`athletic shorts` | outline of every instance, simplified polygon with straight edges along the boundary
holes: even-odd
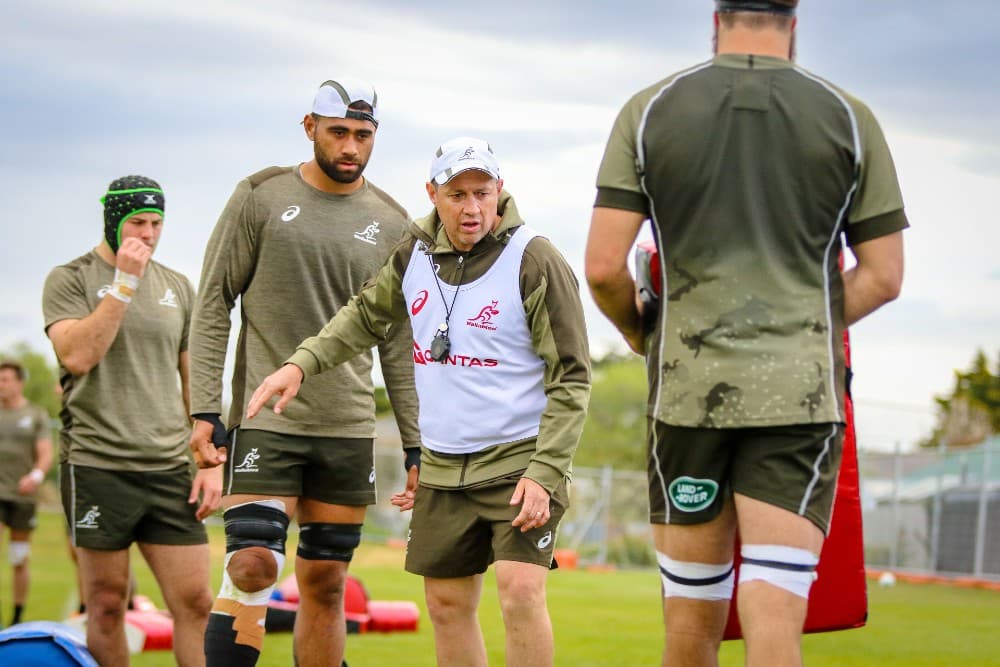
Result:
[[[133,542],[180,546],[204,544],[208,541],[205,526],[194,516],[198,505],[188,503],[193,480],[191,468],[185,464],[169,470],[144,472],[107,470],[64,463],[60,465],[60,485],[64,511],[74,546],[98,550],[120,550],[128,548]]]
[[[281,434],[267,431],[237,429],[234,433],[225,468],[223,489],[226,495],[247,494],[304,497],[335,505],[360,506],[376,503],[376,493],[373,439],[318,437]]]
[[[841,458],[844,428],[842,424],[830,423],[730,429],[713,429],[678,427],[650,419],[648,430],[648,474],[651,523],[691,525],[708,522],[718,516],[726,499],[736,493],[788,510],[808,519],[826,533],[828,528]]]
[[[8,500],[0,500],[0,524],[7,525],[11,530],[28,531],[34,530],[37,524],[36,515],[37,504],[34,500],[27,502]]]
[[[548,568],[553,566],[553,556],[558,526],[569,504],[566,482],[561,482],[550,498],[550,519],[546,524],[523,533],[511,524],[520,511],[520,505],[511,506],[509,502],[520,478],[521,474],[471,488],[447,490],[418,486],[411,518],[405,565],[405,569],[414,574],[436,578],[466,577],[485,572],[489,565],[498,560],[503,560],[535,564]]]

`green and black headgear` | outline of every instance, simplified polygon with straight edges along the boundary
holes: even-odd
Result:
[[[129,175],[112,181],[107,192],[100,200],[104,205],[104,236],[112,251],[116,253],[121,243],[121,230],[123,223],[131,217],[140,213],[153,212],[163,216],[165,204],[164,194],[158,183],[150,178],[138,175]]]

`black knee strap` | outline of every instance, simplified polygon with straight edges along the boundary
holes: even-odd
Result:
[[[279,509],[258,503],[250,503],[227,510],[224,514],[227,553],[250,547],[264,547],[284,555],[289,517]]]
[[[300,524],[300,533],[297,554],[301,558],[309,560],[329,560],[345,562],[351,562],[354,551],[360,543],[361,537],[362,524],[318,523]]]

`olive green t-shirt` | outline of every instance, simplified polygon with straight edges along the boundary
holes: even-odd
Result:
[[[17,489],[19,480],[31,471],[36,462],[36,443],[40,440],[49,439],[50,424],[49,415],[41,408],[29,402],[21,407],[8,409],[0,405],[0,500],[25,502],[34,497],[19,494]]]
[[[141,471],[169,469],[188,461],[189,421],[182,396],[179,372],[179,355],[188,348],[188,333],[195,292],[187,278],[151,259],[114,340],[103,359],[86,375],[74,376],[62,366],[60,372],[63,396],[60,461],[105,469]],[[65,319],[82,319],[95,310],[112,283],[115,269],[93,251],[51,271],[46,281],[42,298],[45,327]]]
[[[640,91],[623,108],[614,125],[599,172],[597,206],[641,212],[651,219],[664,269],[660,320],[647,341],[651,416],[673,425],[718,428],[844,421],[844,288],[838,263],[843,233],[851,246],[906,228],[907,223],[893,162],[881,130],[867,106],[838,88],[783,59],[748,55],[722,55]]]
[[[372,374],[373,356],[370,349],[329,372],[304,382],[298,395],[279,416],[267,407],[249,423],[242,420],[249,398],[265,377],[279,368],[303,340],[317,333],[377,271],[404,233],[408,221],[406,211],[388,195],[366,180],[354,194],[334,195],[312,187],[301,178],[298,167],[271,167],[240,181],[218,221],[206,249],[191,335],[192,413],[222,413],[223,372],[230,329],[230,313],[238,301],[241,325],[236,347],[229,425],[293,435],[345,438],[372,438],[376,434]],[[412,355],[412,334],[408,321],[394,326],[378,348],[381,367],[404,446],[420,445]]]

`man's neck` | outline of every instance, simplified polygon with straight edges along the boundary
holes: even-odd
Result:
[[[365,180],[363,176],[350,183],[344,183],[331,179],[319,166],[314,159],[300,165],[299,173],[303,180],[311,186],[323,192],[336,195],[350,195],[363,187]]]
[[[106,242],[102,241],[94,250],[102,260],[113,267],[116,266],[116,257],[114,253]]]
[[[22,395],[18,395],[9,399],[0,400],[0,405],[5,409],[11,410],[12,409],[17,409],[23,407],[27,402],[26,398]]]
[[[789,60],[791,50],[790,35],[776,30],[758,31],[735,28],[719,34],[717,50],[717,55],[732,54],[750,54],[760,56],[769,56]]]

